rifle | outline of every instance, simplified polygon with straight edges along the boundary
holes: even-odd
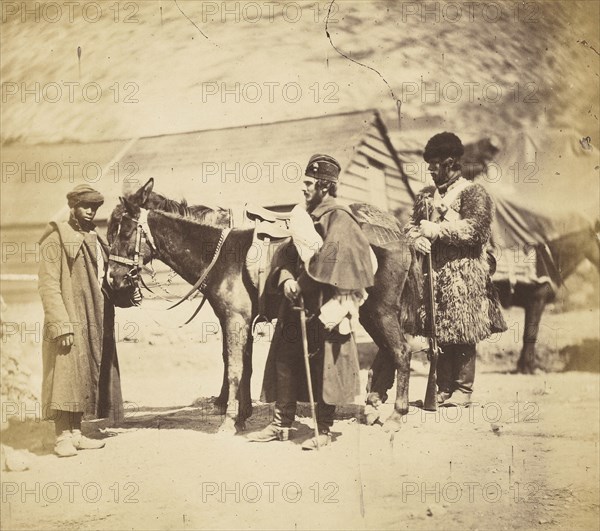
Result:
[[[308,349],[308,345],[306,321],[306,317],[303,296],[299,295],[297,300],[298,306],[294,306],[295,310],[299,311],[301,331],[305,366],[307,381],[307,385],[312,418],[313,422],[316,446],[318,451],[320,449],[319,442],[319,434],[315,406],[310,366],[310,358]]]
[[[427,263],[427,281],[429,294],[430,326],[429,350],[428,357],[430,363],[430,367],[426,391],[423,408],[426,410],[437,411],[436,380],[436,374],[439,349],[437,341],[436,320],[435,295],[435,290],[431,252],[426,255]],[[425,199],[426,216],[428,221],[430,220],[428,199]]]

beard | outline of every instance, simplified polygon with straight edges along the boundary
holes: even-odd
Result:
[[[320,191],[316,191],[310,198],[305,198],[305,206],[308,213],[312,212],[322,201],[324,196],[323,195]]]
[[[447,175],[438,173],[434,174],[432,174],[432,178],[435,185],[438,187],[444,184],[447,180]]]

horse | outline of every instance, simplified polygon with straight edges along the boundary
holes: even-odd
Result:
[[[538,284],[518,282],[511,288],[508,281],[494,281],[499,293],[500,300],[504,307],[517,306],[525,309],[525,317],[522,349],[517,364],[517,372],[525,374],[533,374],[536,368],[535,359],[535,347],[538,335],[542,315],[546,304],[555,299],[555,291],[549,282]],[[590,225],[579,230],[568,233],[548,242],[548,247],[550,254],[562,281],[569,277],[583,260],[587,259],[600,270],[600,221],[596,221],[595,226]]]
[[[170,208],[178,212],[171,213],[158,209],[157,196],[152,196],[154,181],[150,180],[132,195],[123,198],[110,215],[108,232],[111,243],[108,276],[112,291],[130,290],[142,266],[155,258],[164,262],[189,283],[195,285],[203,278],[201,289],[220,322],[223,332],[223,354],[225,373],[220,399],[226,397],[225,417],[218,431],[231,433],[244,430],[246,419],[252,415],[250,381],[252,370],[252,342],[251,325],[258,311],[258,293],[244,264],[253,240],[253,229],[223,227],[226,216],[220,215],[220,224],[198,221],[186,205],[171,203]],[[397,395],[393,412],[386,422],[385,430],[398,431],[402,417],[409,412],[408,389],[411,353],[403,331],[415,322],[422,280],[414,249],[390,213],[389,220],[397,229],[397,238],[381,246],[374,237],[375,232],[365,231],[379,263],[374,286],[368,289],[369,296],[360,309],[359,320],[379,348],[377,359],[392,363],[397,375]],[[384,395],[386,383],[382,377],[372,382],[372,391]]]
[[[231,225],[232,214],[230,210],[221,207],[201,205],[188,205],[185,199],[180,202],[170,199],[152,190],[144,196],[144,203],[140,206],[146,209],[159,210],[184,216],[191,217],[199,221],[219,227],[227,227]],[[108,241],[112,242],[115,237],[118,224],[110,222],[110,217],[109,220],[107,234]],[[119,216],[122,214],[123,208],[121,204],[115,208],[114,215]],[[153,178],[148,181],[153,183]]]
[[[212,224],[219,227],[227,227],[231,225],[232,221],[232,214],[231,210],[218,207],[211,207],[204,205],[188,205],[185,199],[180,202],[170,199],[154,191],[150,191],[144,198],[144,203],[142,206],[147,209],[155,209],[186,216],[191,217],[205,223]],[[129,289],[122,289],[117,292],[111,291],[111,300],[115,306],[126,308],[139,303],[135,296],[141,297],[141,291],[138,283],[130,283]],[[111,223],[109,216],[107,231],[107,238],[110,244],[114,239],[116,230],[119,224]],[[215,401],[215,405],[222,406],[226,403],[226,396],[222,391],[220,397]],[[122,215],[123,205],[117,205],[114,213],[118,216]]]

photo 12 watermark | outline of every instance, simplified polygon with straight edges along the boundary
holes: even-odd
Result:
[[[57,482],[29,482],[1,481],[1,495],[2,503],[42,504],[46,505],[60,503],[83,503],[98,504],[111,503],[116,504],[123,503],[128,504],[139,503],[138,495],[140,491],[140,485],[135,482],[114,482],[110,484],[103,484],[95,481],[81,482],[69,481]]]
[[[44,162],[36,161],[11,161],[3,160],[1,164],[1,184],[14,183],[19,183],[23,184],[32,183],[38,184],[43,183],[59,183],[59,182],[96,184],[102,182],[108,182],[112,185],[121,183],[132,186],[141,184],[135,176],[139,173],[139,165],[134,161],[121,162],[117,161],[108,165],[95,161],[78,162],[65,160]]]
[[[206,103],[267,104],[282,103],[318,103],[335,104],[339,103],[339,86],[335,81],[314,82],[307,86],[295,81],[283,83],[278,81],[263,81],[257,82],[222,82],[210,81],[201,83],[201,102]]]
[[[461,503],[472,503],[476,504],[485,503],[496,504],[502,501],[506,501],[514,503],[540,503],[543,497],[547,495],[547,491],[542,484],[534,482],[523,483],[516,481],[506,485],[496,481],[485,482],[469,481],[459,482],[455,481],[441,482],[426,482],[406,481],[401,484],[401,494],[402,504],[411,502],[456,504]]]
[[[203,184],[219,185],[229,183],[260,184],[264,185],[277,183],[296,183],[300,184],[304,178],[304,167],[296,161],[271,161],[251,162],[203,161],[200,166],[201,179]]]
[[[88,1],[70,1],[52,2],[38,1],[33,2],[27,1],[3,1],[1,3],[1,11],[2,23],[12,22],[27,23],[40,23],[51,24],[68,22],[69,23],[83,22],[93,24],[103,21],[110,21],[115,23],[136,24],[140,23],[139,14],[139,3],[129,1],[104,1],[100,2]]]
[[[70,414],[69,412],[85,411],[89,409],[90,405],[85,403],[69,402],[60,403],[56,402],[43,403],[36,400],[19,401],[11,400],[4,400],[1,404],[1,422],[3,425],[12,421],[25,423],[28,422],[39,423],[49,421],[56,421],[60,420],[61,416]],[[114,419],[115,422],[122,422],[136,415],[140,412],[140,406],[133,402],[126,401],[123,405],[123,409],[122,418],[120,412]]]
[[[27,103],[97,103],[101,101],[126,104],[139,103],[139,95],[140,87],[138,83],[133,81],[118,82],[107,81],[102,83],[94,81],[85,82],[60,80],[47,82],[35,81],[4,81],[1,86],[2,104]]]
[[[496,23],[502,20],[530,24],[534,24],[540,21],[542,6],[541,2],[523,2],[511,1],[507,2],[469,1],[460,2],[434,1],[401,1],[401,22],[406,24],[418,22],[425,23],[462,23],[466,22],[475,23]]]
[[[277,481],[255,482],[224,482],[202,482],[200,486],[201,502],[206,503],[214,502],[223,504],[230,503],[283,503],[295,504],[303,500],[308,500],[314,503],[335,504],[340,503],[338,496],[340,489],[339,485],[334,482],[321,483],[317,482],[310,485],[302,485],[297,482],[281,482]]]
[[[310,2],[276,1],[201,1],[201,11],[200,16],[203,23],[215,22],[226,23],[235,23],[256,24],[265,21],[269,23],[283,22],[292,24],[307,21],[319,24],[324,23],[339,23],[337,16],[341,10],[338,2]]]
[[[535,104],[540,102],[538,95],[539,87],[536,82],[517,82],[510,84],[496,82],[460,81],[450,81],[443,83],[436,81],[427,82],[422,80],[418,82],[402,82],[400,93],[401,102],[413,104],[417,101],[421,103],[487,103],[485,104],[504,102]]]
[[[56,338],[69,333],[74,333],[86,341],[101,341],[105,332],[103,328],[98,328],[96,324],[87,322],[67,321],[59,323],[43,323],[39,321],[31,322],[22,321],[20,322],[4,320],[1,324],[2,337],[0,343],[1,345],[16,339],[22,343],[30,343],[41,344],[45,341],[52,341]],[[123,322],[115,321],[114,330],[115,342],[139,342],[140,325],[134,321],[127,320]]]

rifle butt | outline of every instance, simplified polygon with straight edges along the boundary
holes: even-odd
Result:
[[[437,355],[433,355],[430,364],[430,368],[424,402],[423,409],[431,411],[437,411],[436,377]]]

